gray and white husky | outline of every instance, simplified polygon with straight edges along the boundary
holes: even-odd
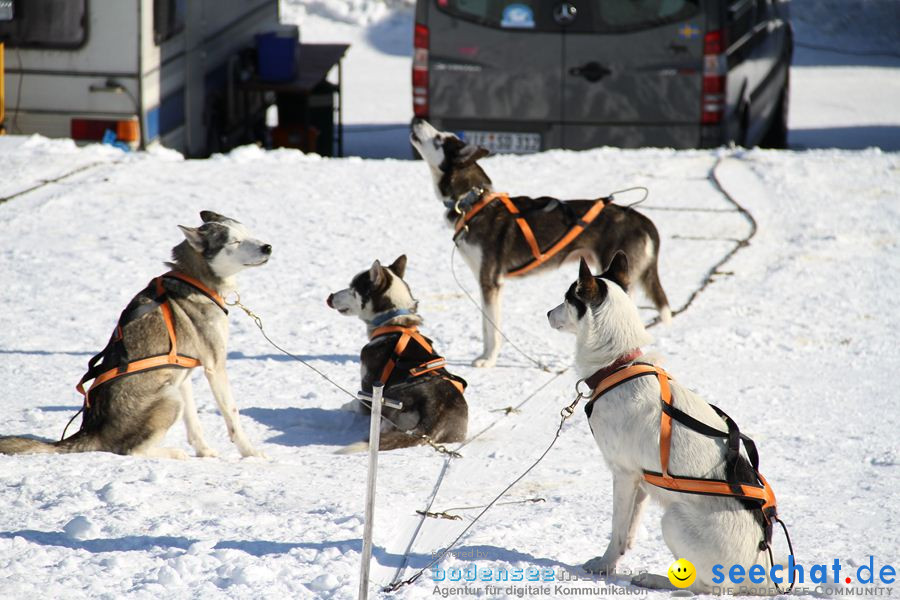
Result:
[[[263,456],[249,441],[241,426],[226,370],[228,320],[221,299],[236,288],[235,275],[246,268],[266,264],[273,248],[254,237],[239,221],[205,210],[200,215],[204,225],[197,227],[180,226],[185,239],[172,250],[173,261],[168,264],[174,274],[182,274],[200,283],[207,291],[174,277],[163,277],[163,297],[169,305],[176,335],[178,354],[199,360],[226,423],[229,434],[242,456]],[[103,451],[149,457],[186,458],[184,450],[158,446],[179,415],[184,418],[188,440],[199,457],[217,456],[204,438],[192,393],[189,368],[170,367],[145,370],[118,377],[90,390],[79,432],[59,442],[46,442],[30,438],[0,437],[0,453],[61,453]],[[171,341],[163,315],[162,304],[154,295],[152,285],[133,299],[123,314],[139,315],[132,319],[121,320],[114,337],[121,342],[122,354],[132,360],[169,353]]]
[[[500,202],[492,202],[467,223],[468,231],[454,239],[458,248],[480,285],[483,308],[483,354],[473,362],[473,366],[488,367],[495,365],[500,350],[501,286],[508,273],[531,261],[532,251],[520,231],[515,218]],[[628,255],[632,279],[640,284],[659,312],[661,320],[668,322],[671,316],[667,298],[659,280],[657,262],[660,240],[653,222],[635,210],[607,204],[591,223],[561,252],[530,273],[557,266],[569,258],[585,257],[597,264],[607,265],[617,251],[622,250]],[[490,153],[485,148],[465,143],[452,133],[438,131],[426,121],[417,118],[412,125],[410,141],[428,165],[432,175],[435,193],[447,209],[445,220],[453,228],[460,218],[459,207],[472,204],[493,191],[491,179],[476,162]],[[553,198],[511,197],[512,201],[525,216],[538,242],[548,246],[564,236],[595,204],[596,200],[571,200],[563,202]]]
[[[418,304],[403,278],[408,258],[402,255],[386,268],[377,259],[370,268],[355,275],[348,288],[330,294],[327,299],[328,306],[347,316],[357,316],[365,323],[370,340],[360,352],[362,392],[371,393],[374,383],[380,379],[389,360],[394,363],[387,381],[383,381],[385,397],[402,404],[401,408],[384,407],[379,450],[386,450],[407,447],[426,443],[425,436],[435,443],[460,442],[466,438],[468,410],[464,396],[465,380],[443,369],[443,360],[431,347],[431,340],[415,332],[427,346],[412,338],[399,357],[395,351],[402,332],[398,329],[417,330],[422,320],[417,311]],[[368,447],[367,441],[347,446],[342,452],[361,451]],[[368,414],[368,408],[355,401],[352,407]]]
[[[627,379],[585,407],[592,433],[613,476],[613,510],[611,539],[603,554],[586,562],[584,568],[591,572],[612,572],[621,556],[632,547],[642,510],[649,495],[661,504],[664,511],[661,523],[662,538],[676,559],[685,558],[694,564],[697,576],[690,589],[708,594],[713,588],[712,571],[713,565],[767,565],[767,556],[760,546],[764,533],[758,511],[751,511],[735,498],[676,492],[652,485],[643,479],[644,472],[660,472],[661,392],[657,377],[639,377]],[[617,367],[629,365],[640,348],[652,342],[627,291],[631,276],[624,253],[618,253],[605,273],[595,278],[583,260],[578,278],[569,288],[562,303],[547,313],[551,327],[576,335],[575,360],[578,378],[604,377]],[[677,476],[725,480],[726,449],[721,439],[704,436],[674,422],[671,435],[669,470]],[[670,380],[674,407],[718,431],[729,431],[724,420],[699,395]],[[650,575],[634,582],[657,588],[666,579]],[[766,581],[757,588],[775,591],[766,571]],[[741,464],[748,465],[741,454]]]

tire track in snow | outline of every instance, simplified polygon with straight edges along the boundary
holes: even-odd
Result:
[[[44,180],[37,184],[23,190],[18,191],[6,196],[0,198],[0,205],[15,198],[25,195],[43,188],[48,185],[59,182],[70,177],[98,166],[110,163],[103,161],[97,161],[95,162],[86,164],[53,178]]]
[[[747,235],[737,240],[730,240],[735,242],[735,246],[710,268],[700,286],[693,291],[684,305],[673,312],[673,316],[678,315],[688,309],[699,295],[713,282],[716,275],[724,274],[718,270],[732,259],[735,254],[749,245],[750,241],[756,234],[758,230],[758,224],[750,212],[738,202],[732,194],[726,190],[717,172],[726,160],[735,159],[735,154],[729,154],[718,158],[709,173],[709,180],[713,186],[744,218],[751,227]],[[735,160],[741,160],[738,156]]]

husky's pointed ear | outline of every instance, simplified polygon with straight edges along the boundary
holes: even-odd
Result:
[[[233,221],[235,220],[212,211],[204,210],[200,212],[201,219],[204,223],[215,222],[224,223],[229,221]]]
[[[407,258],[405,254],[398,257],[388,268],[389,269],[402,279],[404,275],[407,262]]]
[[[454,164],[459,168],[464,168],[472,165],[477,161],[489,155],[490,151],[483,147],[470,144],[467,144],[461,148],[454,160]]]
[[[579,276],[576,288],[576,295],[582,298],[589,300],[595,296],[599,287],[585,259],[581,258],[579,269]]]
[[[614,282],[627,292],[630,284],[629,264],[626,254],[620,249],[614,256],[607,268],[601,276]]]
[[[373,288],[379,288],[384,285],[387,279],[385,275],[384,270],[380,262],[376,259],[373,263],[369,271],[369,275]]]
[[[204,251],[204,244],[202,235],[197,228],[195,228],[178,225],[178,226],[182,231],[187,241],[194,250],[201,253]]]

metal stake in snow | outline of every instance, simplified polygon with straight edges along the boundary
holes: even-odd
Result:
[[[369,461],[367,483],[366,501],[362,558],[358,599],[366,600],[368,592],[369,574],[372,549],[372,536],[378,456],[380,441],[380,430],[383,387],[383,382],[374,382],[371,404],[371,413],[369,443]]]

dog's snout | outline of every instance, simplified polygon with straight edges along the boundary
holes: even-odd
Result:
[[[333,301],[334,293],[330,293],[326,299],[326,303],[330,308],[334,308]]]
[[[417,133],[419,129],[424,122],[424,120],[417,117],[412,120],[410,128],[410,140],[413,144],[421,143],[421,140]]]
[[[265,244],[260,247],[260,251],[264,254],[267,255],[271,255],[272,251],[272,246],[268,244]]]
[[[554,309],[551,309],[547,311],[547,314],[546,312],[548,318],[550,318],[551,314],[553,310]]]

